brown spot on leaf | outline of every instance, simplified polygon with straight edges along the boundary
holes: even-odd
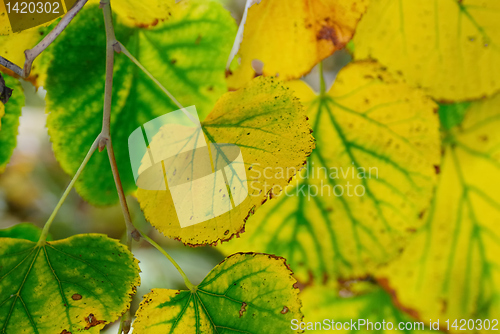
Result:
[[[202,36],[200,35],[199,34],[195,42],[197,44],[199,44],[201,42]]]
[[[243,315],[245,311],[246,313],[246,308],[247,304],[244,302],[243,302],[241,307],[239,311],[239,317],[241,318]]]
[[[97,319],[93,314],[89,314],[89,316],[85,318],[86,323],[87,321],[87,327],[86,325],[85,330],[87,330],[91,328],[100,325],[98,324],[103,324],[106,322],[102,320],[97,320]]]
[[[448,304],[446,300],[441,300],[441,310],[442,314],[446,313]]]
[[[319,32],[317,33],[316,38],[318,41],[323,40],[327,40],[332,42],[335,47],[341,46],[341,42],[334,28],[330,26],[323,26]]]
[[[287,306],[284,306],[280,313],[282,314],[286,314],[289,310]]]
[[[77,300],[81,300],[82,298],[83,297],[79,294],[74,294],[73,296],[72,294],[72,299],[76,301]]]
[[[73,334],[65,329],[59,334]]]

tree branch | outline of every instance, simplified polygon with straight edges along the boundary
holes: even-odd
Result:
[[[119,172],[114,153],[110,132],[110,125],[112,101],[112,94],[114,57],[114,53],[120,51],[119,44],[116,39],[113,25],[111,8],[110,4],[110,0],[101,0],[100,5],[103,11],[106,35],[106,70],[102,130],[100,135],[99,148],[101,152],[106,146],[114,180],[117,190],[120,203],[126,226],[126,244],[129,250],[132,251],[132,239],[140,240],[140,234],[135,228],[133,224],[120,177]],[[120,321],[119,333],[129,333],[131,325],[131,315],[129,309],[123,315]]]

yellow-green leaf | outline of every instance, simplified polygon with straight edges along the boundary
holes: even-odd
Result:
[[[283,258],[265,254],[245,253],[238,253],[227,258],[212,270],[202,282],[192,291],[157,289],[145,296],[136,314],[137,318],[133,325],[134,333],[141,334],[171,333],[176,334],[205,333],[249,333],[247,334],[298,332],[289,330],[291,319],[302,319],[301,303],[298,297],[299,290],[294,287],[295,281]]]
[[[317,96],[301,81],[292,84],[307,108],[317,146],[308,160],[307,168],[293,183],[294,187],[288,188],[250,220],[238,243],[222,245],[223,252],[230,253],[237,249],[244,251],[253,250],[276,254],[286,258],[301,282],[312,278],[363,276],[375,267],[394,258],[405,244],[408,236],[420,223],[419,217],[429,205],[436,177],[434,167],[439,161],[440,144],[437,106],[420,91],[409,87],[391,76],[381,66],[371,62],[351,63],[340,72],[336,81],[328,93]],[[266,174],[274,175],[280,171],[273,169]],[[251,173],[249,178],[256,177],[256,173]]]
[[[151,0],[145,1],[121,0],[113,3],[112,8],[114,12],[122,17],[124,21],[130,24],[143,27],[150,26],[154,26],[161,21],[168,20],[171,15],[172,17],[172,11],[176,1],[174,0]]]
[[[300,294],[303,305],[304,319],[302,324],[298,322],[293,324],[293,328],[297,327],[306,329],[306,333],[323,333],[327,331],[333,331],[341,333],[443,333],[436,330],[430,332],[428,320],[424,321],[414,320],[392,303],[391,296],[380,288],[366,282],[345,282],[341,285],[333,284],[308,287]]]
[[[243,89],[223,95],[205,121],[201,124],[208,143],[235,144],[240,148],[245,167],[246,179],[238,178],[242,186],[248,188],[248,197],[233,209],[204,222],[181,228],[170,190],[163,191],[138,189],[137,196],[147,220],[161,232],[167,236],[178,239],[189,245],[216,244],[220,240],[227,240],[243,231],[246,220],[266,201],[273,186],[279,189],[284,188],[290,180],[282,176],[262,177],[249,180],[251,173],[257,171],[261,173],[268,168],[290,169],[296,171],[301,168],[314,146],[313,138],[302,106],[290,90],[274,79],[261,77],[252,81]],[[195,179],[192,172],[185,177],[189,180]],[[213,201],[216,196],[212,196],[205,201]],[[214,185],[214,189],[219,193],[220,189]]]
[[[258,4],[254,4],[249,10],[239,54],[241,58],[241,64],[228,79],[229,87],[239,88],[254,77],[255,72],[252,66],[252,61],[257,60],[263,63],[263,73],[258,73],[270,76],[277,76],[285,80],[296,79],[307,73],[320,61],[329,56],[335,51],[344,47],[351,39],[359,20],[366,9],[369,0],[331,0],[319,1],[297,0],[263,0]]]
[[[490,95],[500,89],[500,67],[496,65],[500,62],[500,2],[493,0],[424,0],[420,1],[408,0],[373,0],[358,26],[354,40],[356,59],[374,58],[393,72],[402,72],[406,80],[412,85],[424,88],[433,98],[444,101],[461,101]]]
[[[42,230],[38,227],[30,223],[22,223],[13,226],[9,228],[0,230],[0,238],[11,238],[24,239],[35,242],[39,240]],[[53,239],[49,236],[47,239],[49,241]]]
[[[5,81],[5,85],[13,90],[12,95],[6,104],[0,103],[0,173],[4,171],[5,167],[9,161],[17,142],[16,138],[18,133],[19,119],[24,102],[24,93],[20,84],[17,80],[9,76],[3,75]]]
[[[113,24],[117,38],[183,105],[195,105],[202,118],[208,114],[217,100],[227,89],[224,77],[225,51],[229,52],[235,29],[234,22],[229,13],[221,5],[211,1],[189,0],[175,5],[168,20],[148,28],[131,27],[124,24],[119,15]],[[46,84],[47,94],[48,127],[56,157],[65,171],[71,175],[75,173],[88,150],[101,130],[105,67],[105,34],[95,33],[104,31],[102,9],[89,4],[72,22],[58,38],[50,50]],[[131,168],[128,147],[128,137],[138,127],[155,118],[178,108],[160,88],[122,53],[115,56],[111,126],[115,154],[124,189],[127,194],[137,190]],[[108,159],[107,154],[94,154],[74,187],[85,200],[98,205],[115,204],[118,200],[116,189]]]
[[[0,238],[0,333],[37,333],[41,334],[74,333],[87,330],[91,333],[98,333],[106,324],[114,321],[127,310],[136,286],[140,284],[138,263],[124,245],[103,235],[92,234],[74,236],[67,239],[39,244],[31,241],[20,239]]]
[[[438,318],[443,322],[447,319],[500,319],[500,233],[498,223],[500,219],[500,134],[500,96],[496,95],[488,100],[471,103],[462,124],[445,133],[445,149],[437,192],[431,207],[426,216],[426,223],[408,246],[398,261],[383,269],[378,275],[382,279],[386,280],[389,287],[394,289],[399,302],[407,308],[414,309],[421,319]]]

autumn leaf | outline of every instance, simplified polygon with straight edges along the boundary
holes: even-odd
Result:
[[[219,214],[214,214],[215,218],[193,225],[185,227],[181,226],[170,189],[163,191],[142,189],[138,190],[137,197],[146,218],[150,223],[166,236],[180,240],[186,244],[192,245],[217,244],[219,240],[228,240],[244,231],[245,223],[254,212],[271,196],[278,192],[288,184],[290,177],[285,177],[286,173],[278,175],[263,176],[264,171],[269,169],[288,170],[291,175],[301,169],[314,146],[313,138],[302,106],[294,95],[278,81],[271,78],[256,78],[241,90],[224,94],[212,111],[201,125],[202,130],[189,136],[199,136],[199,132],[203,131],[208,143],[233,144],[240,148],[244,167],[244,174],[235,176],[234,183],[247,189],[248,196],[242,198],[240,204]],[[221,177],[215,179],[212,193],[219,194],[227,185]],[[187,170],[186,180],[193,180],[195,171],[190,170],[196,166],[190,166]],[[202,199],[210,204],[216,197],[215,195]],[[233,161],[222,152],[220,160]],[[261,177],[250,178],[256,171],[260,173]],[[212,159],[216,161],[216,156],[212,154]],[[221,187],[216,181],[221,181]]]
[[[314,278],[321,281],[330,278],[364,276],[377,266],[394,258],[405,245],[409,236],[421,223],[419,218],[429,206],[436,178],[434,165],[438,165],[440,144],[438,118],[435,113],[437,106],[419,90],[413,89],[392,76],[378,64],[370,62],[350,63],[341,71],[330,92],[316,95],[302,82],[289,83],[306,107],[317,145],[308,161],[307,168],[292,182],[293,186],[284,190],[250,220],[238,243],[221,245],[224,254],[231,253],[236,249],[244,251],[257,250],[286,257],[300,281],[305,282]],[[266,174],[273,175],[279,171],[273,169]],[[250,173],[250,178],[258,177],[258,173]]]
[[[290,319],[301,319],[302,315],[300,311],[301,303],[298,297],[298,290],[293,286],[296,282],[286,264],[284,259],[267,254],[245,253],[238,253],[227,258],[212,270],[204,280],[192,291],[157,289],[146,295],[136,314],[136,319],[133,325],[135,333],[174,333],[186,334],[191,333],[231,333],[235,332],[248,333],[277,333],[290,331]]]
[[[25,239],[33,242],[37,242],[39,240],[42,230],[38,227],[30,223],[22,223],[13,226],[9,228],[0,230],[0,238],[10,238]],[[49,236],[47,239],[49,242],[53,239]]]
[[[437,192],[431,207],[426,213],[426,223],[418,232],[398,260],[381,270],[377,275],[380,282],[393,291],[398,301],[405,307],[412,310],[421,319],[440,319],[442,323],[449,319],[498,319],[500,315],[500,237],[498,226],[500,215],[500,145],[499,120],[500,96],[497,95],[489,99],[471,103],[461,124],[444,132],[444,153]],[[455,333],[457,329],[450,328]]]
[[[24,93],[20,84],[17,80],[5,75],[4,76],[6,87],[13,89],[12,96],[6,104],[0,103],[0,172],[2,172],[9,161],[17,142],[16,138],[18,133],[19,118],[21,114],[21,110],[24,105]]]
[[[115,321],[130,305],[131,296],[140,282],[138,263],[124,245],[103,235],[92,234],[74,236],[67,239],[39,244],[31,241],[20,239],[0,238],[0,333],[29,332],[44,334],[76,332],[86,330],[92,333],[97,333],[108,323]]]
[[[229,51],[235,31],[234,22],[229,13],[215,2],[195,1],[184,1],[173,7],[170,18],[150,28],[133,28],[122,24],[119,16],[114,26],[117,38],[134,56],[162,82],[181,103],[188,105],[195,104],[202,117],[207,115],[219,97],[227,90],[224,78],[225,50]],[[101,130],[102,111],[104,84],[105,35],[94,32],[105,30],[101,10],[96,6],[89,5],[81,12],[60,36],[48,55],[52,60],[47,71],[48,77],[46,84],[47,94],[48,127],[56,157],[65,171],[71,175],[75,173],[89,148]],[[115,61],[111,129],[115,154],[124,189],[127,195],[136,190],[128,150],[128,136],[138,127],[150,120],[178,108],[139,68],[123,55],[117,55]],[[116,203],[118,199],[108,159],[107,154],[96,154],[91,159],[76,185],[77,192],[86,200],[93,204],[103,205]]]
[[[228,79],[229,86],[233,88],[240,88],[255,76],[255,61],[262,66],[262,75],[279,77],[284,80],[296,79],[309,72],[317,63],[345,46],[352,37],[358,22],[367,7],[368,0],[354,1],[333,0],[319,1],[295,0],[263,0],[249,8],[239,55],[241,59],[240,64]]]
[[[497,65],[500,61],[500,55],[498,51],[500,40],[500,2],[477,0],[420,1],[406,0],[397,1],[389,0],[373,0],[358,26],[354,40],[356,59],[374,58],[384,65],[393,73],[401,72],[409,84],[423,88],[432,97],[442,102],[464,101],[493,94],[500,89],[500,69]]]
[[[398,306],[393,304],[391,296],[381,288],[368,282],[348,281],[340,284],[337,283],[307,287],[300,295],[303,304],[304,320],[304,325],[296,325],[306,329],[306,333],[321,333],[330,330],[342,333],[443,333],[435,330],[429,330],[429,323],[415,320],[401,310]]]

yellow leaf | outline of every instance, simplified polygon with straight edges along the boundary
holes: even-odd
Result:
[[[228,79],[229,87],[239,88],[254,77],[255,73],[251,61],[258,60],[263,63],[263,74],[269,76],[277,76],[281,79],[288,80],[298,78],[307,73],[320,61],[329,56],[335,51],[344,47],[351,39],[359,19],[366,9],[368,0],[327,0],[319,1],[297,0],[263,0],[258,4],[254,4],[249,10],[239,54],[241,58],[241,64]]]
[[[13,33],[7,36],[0,36],[0,55],[15,64],[22,68],[23,68],[25,59],[24,50],[34,47],[40,38],[40,34],[37,27],[31,29],[25,30],[19,33]],[[5,67],[0,67],[3,69]]]
[[[119,15],[123,22],[132,25],[143,27],[152,26],[156,25],[159,21],[163,21],[171,16],[171,10],[176,10],[172,7],[176,5],[174,0],[150,0],[146,1],[124,0],[114,1],[111,2],[113,13]],[[98,4],[100,0],[93,0],[88,2]],[[179,6],[183,6],[180,3]]]
[[[297,98],[293,96],[289,90],[272,78],[261,78],[254,79],[248,86],[238,91],[227,93],[220,98],[213,110],[202,123],[203,132],[209,143],[234,144],[240,147],[246,176],[237,179],[248,189],[248,195],[241,203],[231,210],[219,215],[214,212],[215,218],[197,224],[182,228],[177,215],[185,212],[177,213],[169,188],[165,191],[138,189],[137,196],[147,220],[161,232],[170,237],[191,245],[216,244],[218,240],[227,240],[243,231],[247,219],[266,201],[274,186],[274,190],[284,188],[290,180],[282,175],[250,179],[250,172],[260,171],[261,175],[266,168],[278,168],[296,171],[301,168],[314,146],[313,141],[304,111]],[[197,180],[196,171],[189,164],[182,172],[186,180]],[[224,194],[226,186],[218,187],[216,182],[213,189],[217,195]],[[187,138],[186,144],[193,145],[188,138],[199,138],[200,131]],[[206,202],[215,204],[216,195],[206,198]]]
[[[354,40],[356,59],[374,58],[393,72],[402,72],[407,81],[412,85],[424,88],[433,98],[443,101],[459,101],[477,98],[492,94],[500,89],[500,48],[500,2],[496,0],[424,0],[420,1],[408,0],[373,0],[358,27]]]
[[[6,36],[0,36],[0,55],[21,68],[24,68],[25,58],[24,50],[33,48],[38,42],[42,40],[45,36],[56,24],[54,21],[53,24],[46,27],[45,26],[28,29],[18,33],[12,33]],[[32,65],[32,69],[30,75],[26,80],[32,82],[37,87],[44,85],[46,74],[46,67],[50,60],[49,57],[46,57],[48,51],[44,51],[40,56],[36,58]],[[17,78],[17,74],[10,70],[0,65],[0,71]]]
[[[412,309],[423,319],[440,319],[442,325],[447,319],[500,319],[500,233],[498,223],[500,219],[500,135],[498,129],[500,125],[500,94],[491,99],[471,104],[462,124],[446,133],[445,142],[445,150],[437,193],[426,218],[426,223],[408,246],[399,260],[380,271],[377,275],[381,281],[394,291],[399,301],[404,307]],[[450,328],[451,332],[457,332],[455,328]]]
[[[285,257],[301,282],[314,278],[322,280],[328,277],[357,277],[365,275],[377,266],[394,258],[405,245],[409,234],[420,225],[419,215],[428,207],[436,180],[434,167],[439,161],[440,146],[438,117],[435,113],[436,105],[420,91],[409,87],[395,79],[376,63],[358,62],[349,65],[341,71],[329,92],[315,96],[304,83],[292,83],[294,88],[307,108],[317,146],[308,160],[307,168],[284,193],[263,208],[248,224],[238,243],[222,245],[223,253],[252,250],[272,253]]]

